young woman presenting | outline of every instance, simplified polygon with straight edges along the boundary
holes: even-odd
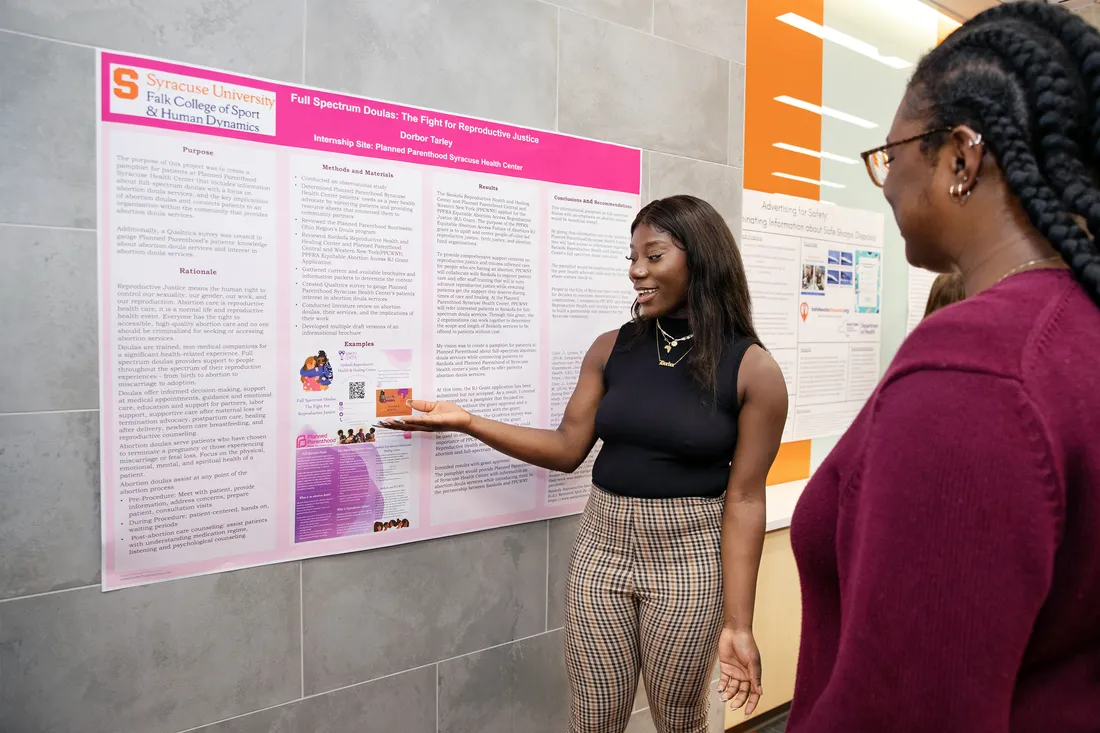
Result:
[[[518,427],[478,417],[451,403],[412,401],[420,416],[382,423],[399,430],[460,431],[511,457],[555,471],[572,472],[582,464],[599,438],[604,443],[593,469],[594,486],[573,549],[567,583],[565,640],[567,669],[572,691],[570,733],[621,733],[628,724],[641,669],[655,723],[660,733],[706,733],[709,688],[716,647],[720,658],[722,698],[751,712],[761,696],[760,657],[752,632],[755,591],[765,527],[765,479],[778,450],[787,412],[787,390],[778,364],[757,342],[742,261],[729,228],[712,206],[695,197],[677,196],[647,204],[632,223],[628,270],[637,296],[631,323],[597,338],[584,359],[577,385],[557,429]]]

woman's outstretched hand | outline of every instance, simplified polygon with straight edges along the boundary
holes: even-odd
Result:
[[[744,706],[746,717],[752,714],[757,707],[762,694],[760,653],[751,630],[738,630],[723,628],[720,636],[718,652],[720,667],[719,693],[723,701],[728,701],[731,710],[736,710]]]
[[[472,418],[471,414],[459,406],[449,402],[431,402],[420,400],[409,400],[408,405],[419,414],[407,417],[380,419],[378,425],[395,431],[410,432],[432,432],[463,431],[470,427]]]

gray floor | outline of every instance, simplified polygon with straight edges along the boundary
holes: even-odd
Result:
[[[784,733],[786,729],[787,716],[785,715],[779,719],[770,723],[766,726],[760,729],[756,733]]]

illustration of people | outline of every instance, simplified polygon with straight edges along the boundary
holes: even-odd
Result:
[[[321,391],[321,386],[319,382],[320,376],[320,371],[317,367],[317,357],[311,356],[306,358],[300,373],[303,390],[308,391]]]
[[[347,443],[347,438],[345,435],[342,429],[338,431],[338,442],[342,445]]]
[[[393,397],[387,396],[385,390],[380,390],[379,393],[378,400],[380,404],[384,404],[393,400]]]
[[[333,371],[326,354],[324,350],[319,350],[316,358],[317,368],[319,370],[318,383],[322,391],[327,390],[332,383],[333,379]]]
[[[372,427],[366,435],[366,441],[371,443],[376,442],[376,430]]]
[[[364,443],[369,442],[368,437],[363,428],[360,428],[356,436],[356,442],[360,443]]]

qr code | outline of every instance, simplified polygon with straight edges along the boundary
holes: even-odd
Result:
[[[349,399],[365,399],[366,393],[364,381],[353,381],[349,383]]]

